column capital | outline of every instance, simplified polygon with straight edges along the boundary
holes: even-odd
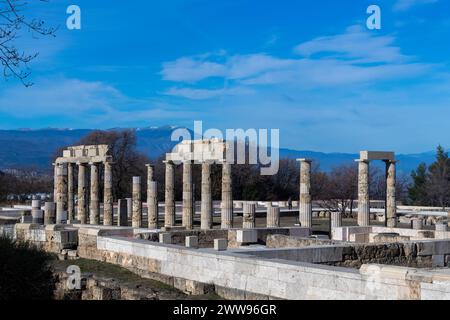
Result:
[[[99,162],[91,161],[87,163],[92,166],[92,165],[96,165],[101,164]]]
[[[149,167],[154,168],[154,165],[152,164],[145,164],[146,167]],[[163,160],[163,162],[164,162],[164,161]]]
[[[296,160],[296,161],[301,162],[313,163],[312,162],[313,160],[312,159],[304,158],[299,158],[297,159]]]
[[[387,163],[392,164],[396,164],[400,161],[398,160],[392,160],[386,159],[388,160],[384,160],[382,161],[386,163],[389,164]]]
[[[171,160],[163,160],[162,162],[165,164],[172,164],[173,166],[174,162]]]
[[[364,159],[356,159],[353,161],[360,163],[360,162],[367,163],[367,164],[370,163],[370,160]]]

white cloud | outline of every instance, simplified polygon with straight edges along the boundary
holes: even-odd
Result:
[[[207,78],[212,77],[222,77],[226,75],[226,67],[218,63],[206,61],[196,58],[181,58],[175,61],[164,63],[162,73],[163,79],[171,81],[194,82]]]
[[[232,95],[234,96],[239,95],[244,95],[249,94],[253,91],[249,89],[236,87],[237,88],[223,89],[216,89],[212,90],[206,89],[181,88],[171,88],[163,94],[174,96],[182,97],[194,100],[200,100],[209,99],[221,96]]]
[[[394,46],[395,38],[391,36],[376,36],[359,26],[351,26],[342,34],[332,36],[320,37],[301,44],[295,47],[294,51],[303,56],[310,57],[319,53],[331,54],[338,58],[343,58],[356,60],[352,62],[367,63],[400,63],[410,59],[402,54],[399,47]]]
[[[75,79],[61,78],[37,79],[35,85],[28,88],[18,85],[0,89],[0,113],[9,115],[13,118],[18,119],[23,123],[40,118],[58,118],[57,126],[73,127],[73,123],[83,123],[84,127],[88,126],[104,128],[140,125],[157,121],[173,121],[192,115],[192,112],[157,100],[132,98],[125,95],[118,89],[102,82],[91,82]]]
[[[198,88],[172,88],[165,93],[196,100],[213,98],[220,96],[241,94],[244,86],[268,85],[272,86],[282,84],[304,88],[365,84],[381,80],[401,79],[414,77],[431,69],[431,65],[415,62],[415,57],[402,54],[400,48],[395,45],[395,37],[388,35],[380,35],[370,32],[359,26],[351,26],[343,33],[338,35],[319,37],[297,45],[293,50],[299,57],[289,58],[282,58],[263,53],[234,55],[228,56],[224,55],[216,56],[209,54],[192,57],[184,57],[174,61],[165,63],[162,72],[164,79],[179,82],[196,83],[200,81],[212,78],[219,78],[228,84],[228,89],[212,88],[198,85]]]
[[[439,0],[397,0],[393,8],[394,11],[406,11],[413,7],[417,5],[426,4],[430,4],[435,3]]]

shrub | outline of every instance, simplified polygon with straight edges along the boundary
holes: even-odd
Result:
[[[30,243],[24,242],[18,242],[6,236],[0,234],[0,300],[44,300],[52,298],[54,283],[53,274],[50,265],[51,255],[34,247]]]

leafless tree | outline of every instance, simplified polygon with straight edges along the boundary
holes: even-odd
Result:
[[[56,29],[52,27],[47,27],[42,19],[28,18],[24,15],[29,4],[27,0],[0,0],[0,61],[3,68],[4,77],[7,78],[12,76],[17,78],[26,86],[32,85],[28,78],[31,72],[28,65],[30,61],[37,57],[38,53],[27,53],[22,51],[17,45],[17,39],[26,33],[28,33],[35,37],[39,35],[44,36],[54,36]],[[47,0],[38,0],[41,2],[47,2]]]
[[[343,165],[341,166],[335,167],[327,174],[322,179],[322,186],[323,186],[319,195],[318,203],[329,211],[332,212],[340,212],[344,216],[348,216],[347,209],[350,209],[350,216],[352,215],[353,203],[357,196],[357,169],[355,165]]]

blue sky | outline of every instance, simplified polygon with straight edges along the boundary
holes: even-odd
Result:
[[[60,25],[55,38],[22,37],[19,42],[23,48],[39,52],[38,58],[31,63],[33,87],[25,89],[16,79],[0,80],[0,129],[49,127],[82,128],[142,127],[171,124],[192,127],[194,120],[202,120],[204,128],[279,128],[282,147],[330,152],[354,152],[364,149],[392,150],[404,153],[429,151],[439,143],[450,147],[449,123],[450,115],[450,3],[445,0],[405,0],[287,1],[243,0],[149,1],[51,0],[46,4],[33,4],[30,15],[42,17],[51,25]],[[380,5],[382,12],[382,30],[367,30],[366,25],[366,8],[371,4]],[[69,31],[65,26],[67,6],[77,4],[82,10],[82,29]]]

